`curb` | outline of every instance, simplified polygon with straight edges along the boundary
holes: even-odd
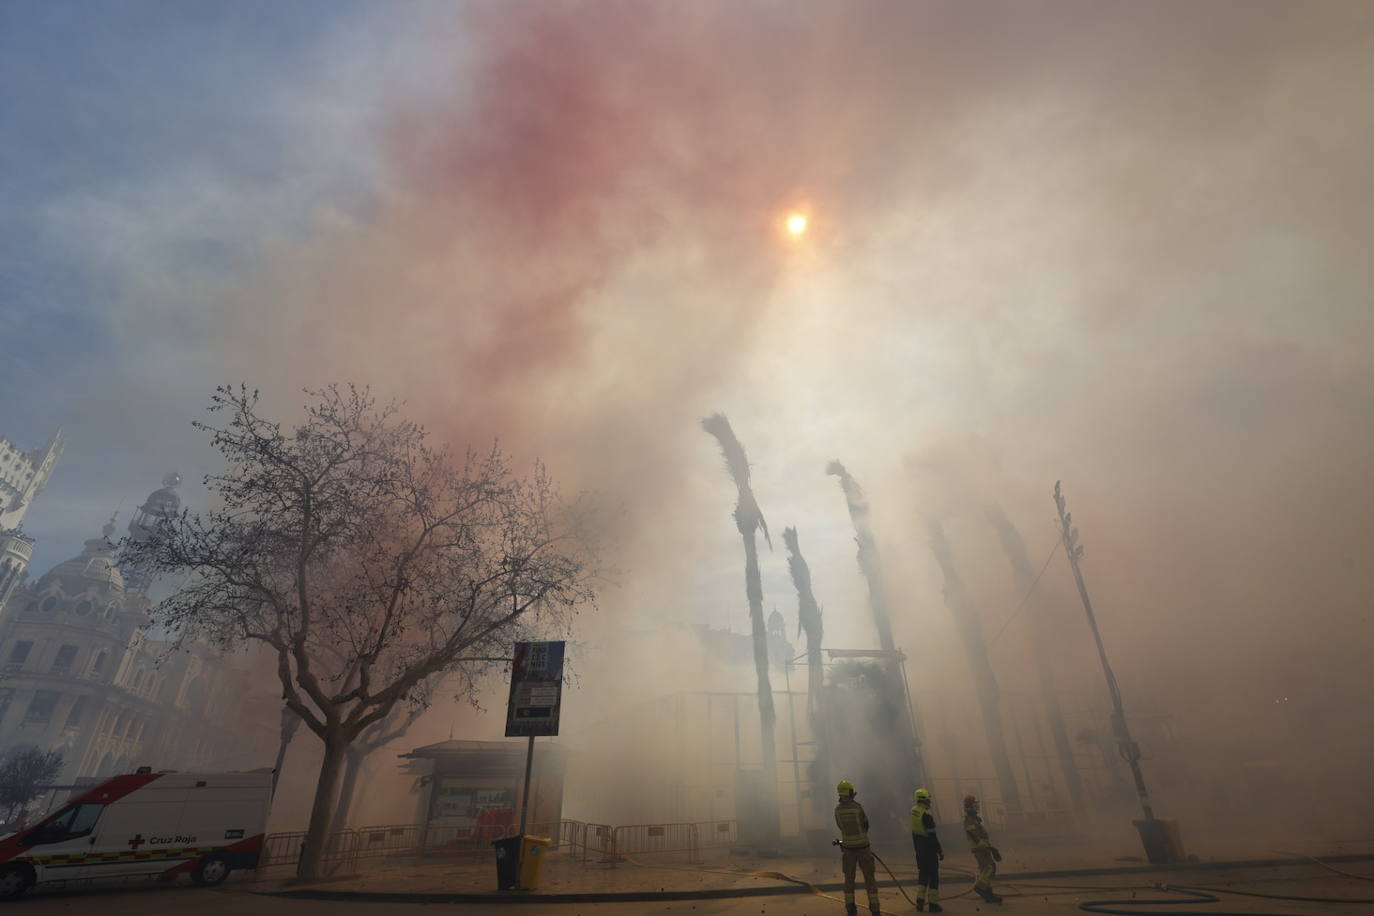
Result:
[[[424,893],[307,889],[252,892],[263,895],[300,899],[430,904],[491,903],[519,903],[542,904],[639,902],[725,899],[792,895],[810,893],[808,887],[801,884],[781,884],[772,886],[684,890],[562,893],[514,892],[459,893]],[[1011,884],[1018,881],[1070,877],[1084,877],[1277,867],[1315,864],[1306,860],[1286,858],[1099,868],[1049,870],[998,875],[999,882]],[[1374,854],[1347,854],[1321,858],[1326,863],[1350,863],[1374,861]],[[951,874],[947,880],[943,875],[941,885],[968,884],[973,880],[968,876]],[[843,889],[843,882],[828,882],[810,885],[818,890],[831,891]],[[888,880],[876,882],[879,888],[893,888],[898,882]]]

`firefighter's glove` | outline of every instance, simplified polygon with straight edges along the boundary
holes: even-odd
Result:
[[[1002,855],[999,850],[995,847],[991,847],[991,853],[993,857],[995,862],[1002,862]]]

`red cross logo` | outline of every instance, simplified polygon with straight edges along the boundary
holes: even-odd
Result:
[[[132,850],[137,850],[139,846],[143,844],[145,840],[140,833],[133,837],[128,844]]]

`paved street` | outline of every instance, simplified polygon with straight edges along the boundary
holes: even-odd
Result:
[[[89,913],[111,916],[236,916],[243,913],[270,916],[401,916],[412,913],[433,913],[559,916],[630,916],[636,914],[659,916],[836,916],[842,912],[840,902],[811,894],[696,901],[549,904],[526,901],[448,905],[385,902],[381,903],[285,898],[257,893],[247,883],[211,890],[183,886],[122,888],[100,891],[42,893],[8,906],[16,916]],[[1078,904],[1085,900],[1131,898],[1133,891],[1143,898],[1164,896],[1143,886],[1139,875],[1028,882],[1020,888],[1003,887],[1006,903],[992,907],[968,895],[948,902],[947,913],[1011,913],[1034,916],[1079,912]],[[1374,899],[1374,882],[1346,878],[1312,865],[1285,868],[1150,876],[1154,880],[1178,880],[1196,886],[1284,895]],[[1219,904],[1199,901],[1194,909],[1200,912],[1318,916],[1374,911],[1374,906],[1285,901],[1226,895]],[[884,912],[907,914],[914,911],[893,889],[883,889]],[[1140,908],[1142,915],[1178,913],[1180,906]],[[1363,874],[1374,870],[1363,866],[1349,869]],[[1089,891],[1063,885],[1090,886],[1101,890]]]

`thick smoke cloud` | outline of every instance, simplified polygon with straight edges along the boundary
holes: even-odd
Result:
[[[568,490],[595,489],[611,508],[618,586],[578,633],[589,644],[583,686],[601,713],[630,680],[696,669],[639,657],[620,631],[664,622],[745,620],[729,493],[699,418],[724,409],[751,454],[760,507],[777,527],[799,526],[833,645],[872,645],[843,499],[823,467],[838,457],[866,487],[898,607],[897,640],[920,659],[912,689],[955,696],[970,689],[925,537],[926,520],[941,520],[988,637],[1021,600],[984,509],[997,502],[1020,528],[1037,568],[1053,544],[1051,486],[1061,477],[1088,547],[1087,574],[1129,703],[1172,716],[1207,796],[1243,799],[1242,763],[1299,785],[1312,804],[1353,787],[1374,760],[1363,662],[1371,649],[1371,343],[1368,176],[1371,11],[1364,3],[662,4],[484,4],[435,12],[389,40],[409,49],[348,134],[305,122],[303,143],[359,143],[368,183],[346,201],[318,195],[285,226],[240,213],[238,231],[254,239],[228,271],[144,245],[110,265],[128,340],[185,354],[158,369],[125,370],[120,383],[156,402],[159,374],[177,379],[179,407],[194,387],[243,377],[288,406],[298,387],[352,378],[398,398],[456,447],[500,437],[517,455],[543,457]],[[1032,685],[1025,626],[1047,627],[1062,647],[1064,686],[1100,706],[1100,675],[1061,556],[991,653],[1009,693]],[[766,604],[795,613],[782,553],[764,557]],[[298,101],[345,105],[358,81],[297,87]],[[810,212],[812,231],[797,244],[781,237],[778,220],[793,207]]]

